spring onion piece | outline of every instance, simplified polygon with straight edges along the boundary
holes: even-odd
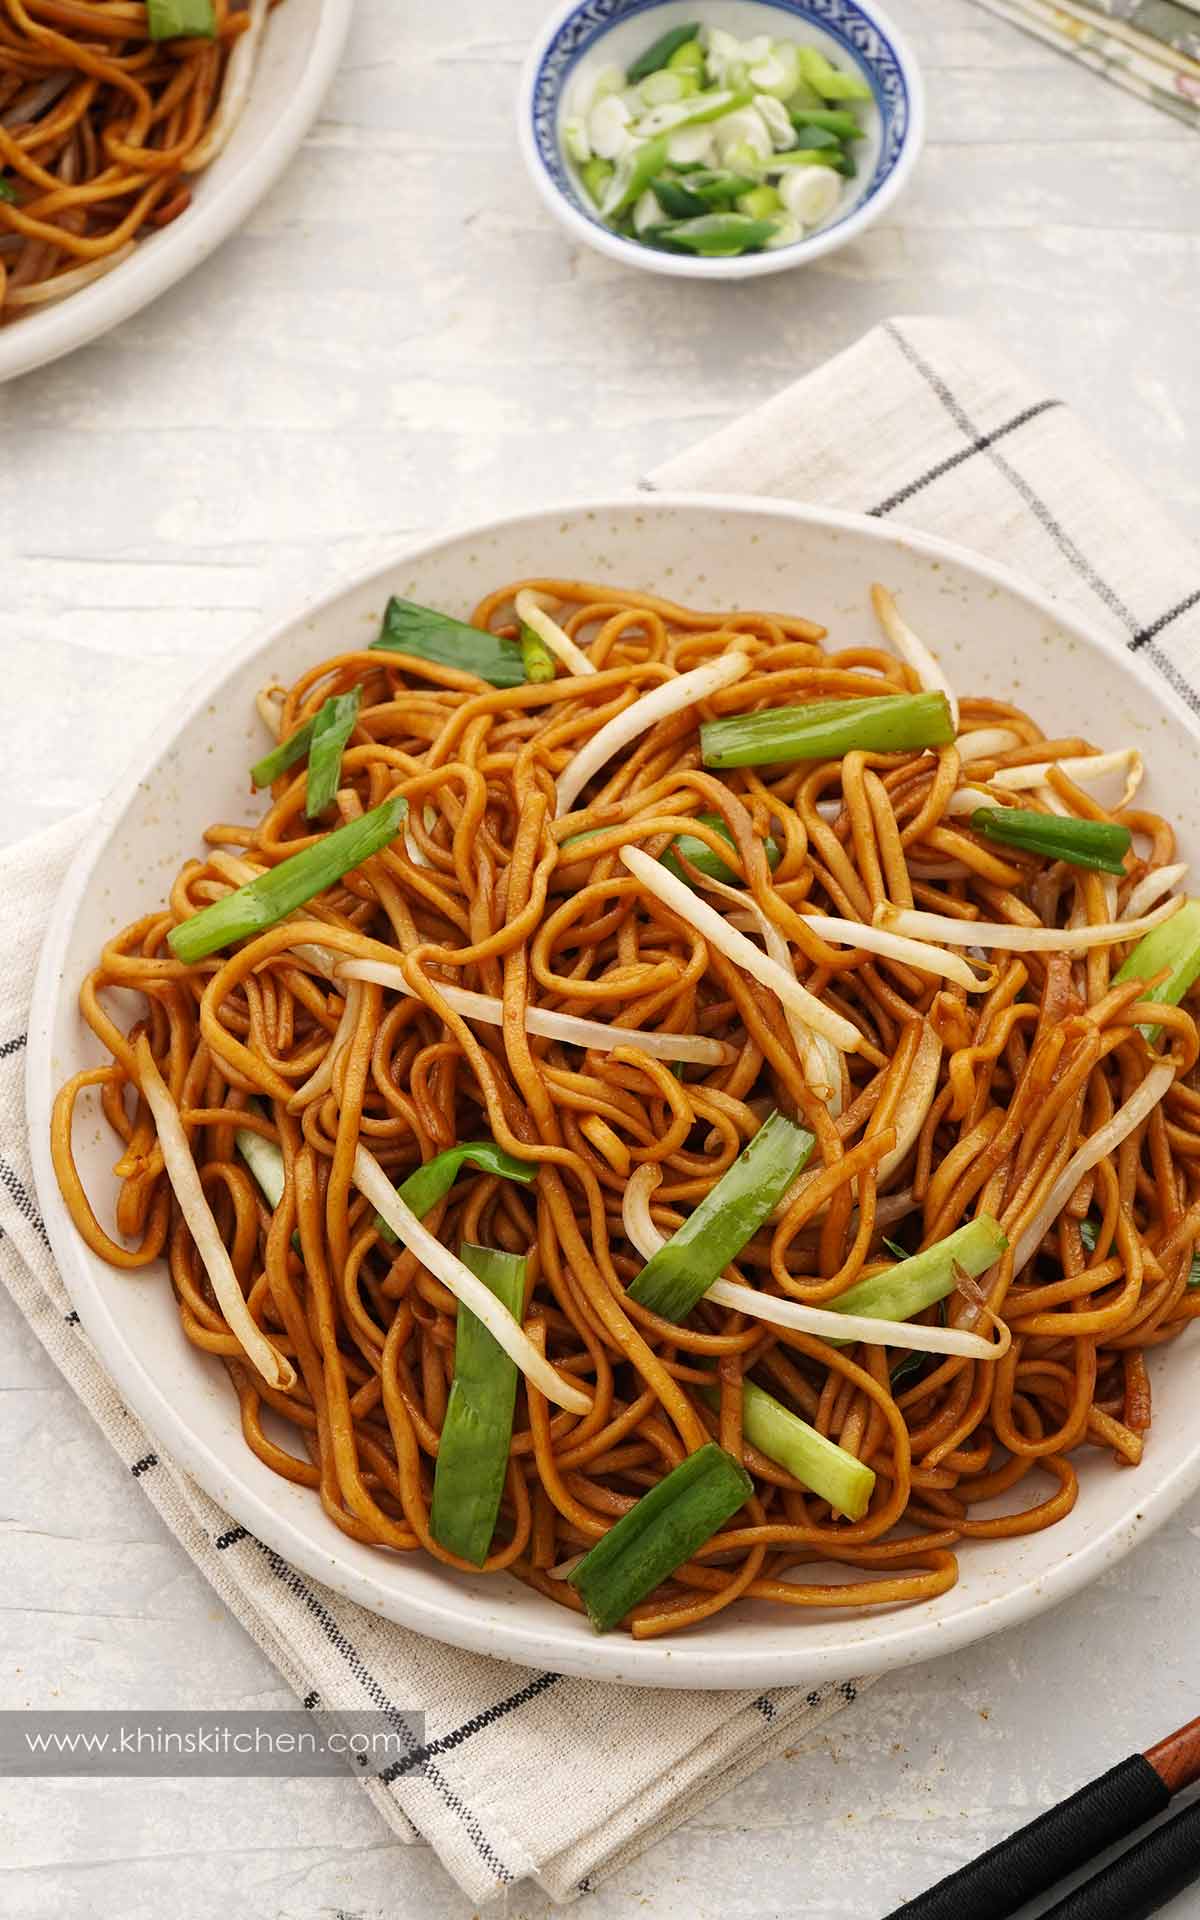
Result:
[[[922,687],[928,690],[939,690],[945,694],[956,733],[959,722],[958,702],[950,683],[937,661],[925,644],[902,617],[891,593],[877,582],[871,589],[871,599],[877,617],[887,639],[914,670]]]
[[[734,1057],[733,1049],[708,1036],[624,1027],[548,1009],[526,1006],[524,1023],[529,1033],[584,1048],[611,1050],[618,1047],[637,1047],[656,1058],[713,1067],[728,1064]],[[502,999],[438,982],[435,987],[440,997],[463,1018],[494,1026],[503,1025]],[[372,981],[412,997],[418,997],[398,965],[387,962],[345,960],[335,965],[338,979]]]
[[[1124,860],[1133,839],[1129,829],[1115,823],[1037,813],[1021,807],[979,807],[970,814],[971,829],[994,841],[1086,869],[1124,876]]]
[[[665,214],[674,219],[683,219],[708,212],[715,206],[729,205],[757,184],[752,176],[723,169],[702,168],[674,178],[662,174],[655,176],[650,185]]]
[[[735,885],[739,883],[739,876],[702,840],[693,835],[680,834],[660,857],[662,865],[678,878],[686,882],[687,876],[680,863],[679,855],[707,877]],[[722,817],[715,813],[702,813],[697,818],[733,845],[732,836]],[[769,865],[773,870],[781,857],[779,847],[769,835],[762,844]]]
[[[463,1305],[457,1316],[453,1378],[439,1441],[429,1519],[431,1534],[445,1549],[478,1566],[485,1562],[494,1533],[508,1465],[518,1373],[515,1363],[471,1310]],[[510,1253],[465,1243],[460,1248],[461,1261],[518,1322],[523,1318],[526,1278],[526,1259]]]
[[[146,0],[147,23],[150,39],[157,41],[187,37],[216,38],[216,22],[212,0]]]
[[[899,909],[884,903],[874,910],[874,925],[919,940],[939,941],[951,945],[1015,951],[1074,952],[1128,941],[1168,921],[1181,906],[1176,898],[1138,919],[1059,929],[960,919],[912,909]]]
[[[798,49],[801,78],[823,99],[829,101],[871,101],[872,90],[860,72],[851,73],[835,66],[816,47],[801,45]]]
[[[213,903],[169,931],[166,944],[185,967],[222,948],[265,931],[321,893],[396,838],[407,804],[401,794],[390,799],[303,849]]]
[[[397,1193],[376,1158],[360,1143],[355,1152],[353,1175],[355,1184],[421,1264],[481,1320],[498,1344],[550,1402],[580,1415],[591,1410],[591,1398],[562,1375],[534,1344],[510,1312],[469,1268],[430,1233]]]
[[[706,902],[639,848],[622,847],[621,859],[646,890],[697,931],[713,947],[776,994],[784,1008],[794,1011],[805,1024],[824,1036],[843,1052],[856,1052],[862,1038],[854,1024],[822,1003],[769,955],[760,952],[746,936],[734,928]]]
[[[812,1152],[815,1136],[775,1111],[678,1230],[648,1262],[627,1290],[630,1300],[674,1323],[685,1319],[713,1283],[759,1229]]]
[[[387,846],[397,833],[407,806],[402,796],[394,796],[360,817],[347,823],[196,913],[170,931],[167,941],[175,957],[188,966],[230,944],[265,931]]]
[[[553,655],[574,675],[595,674],[595,665],[589,658],[546,611],[540,595],[528,588],[522,588],[514,598],[514,608],[520,621],[531,628]]]
[[[1135,1091],[1102,1127],[1078,1148],[1057,1177],[1035,1216],[1020,1234],[1014,1253],[1013,1272],[1016,1277],[1034,1256],[1045,1235],[1083,1178],[1145,1121],[1169,1089],[1175,1077],[1175,1065],[1169,1062],[1163,1062],[1151,1068]]]
[[[251,767],[249,775],[255,788],[261,789],[270,785],[293,764],[308,753],[318,714],[314,715]],[[324,712],[324,706],[318,712]]]
[[[140,1089],[154,1121],[167,1175],[225,1321],[248,1359],[268,1384],[286,1392],[296,1384],[295,1369],[265,1336],[252,1317],[204,1191],[177,1106],[158,1069],[146,1035],[140,1035],[135,1050]]]
[[[235,1144],[255,1179],[272,1211],[278,1208],[285,1186],[285,1165],[282,1151],[278,1145],[252,1129],[240,1128],[235,1130]]]
[[[721,1279],[707,1288],[706,1299],[763,1322],[815,1335],[837,1345],[856,1342],[989,1360],[1001,1357],[1012,1341],[1007,1328],[1002,1326],[995,1344],[970,1331],[942,1326],[935,1327],[820,1308]],[[627,1184],[621,1205],[625,1236],[649,1260],[667,1243],[654,1224],[649,1211],[649,1196],[661,1176],[658,1168],[647,1162],[637,1169]]]
[[[491,1141],[475,1141],[461,1144],[446,1150],[413,1171],[396,1189],[401,1199],[417,1217],[423,1219],[450,1190],[462,1166],[467,1163],[484,1172],[528,1184],[536,1177],[537,1164],[520,1160]],[[373,1225],[383,1240],[393,1244],[397,1237],[385,1218],[377,1214]]]
[[[690,219],[666,223],[654,229],[654,236],[657,243],[706,257],[721,257],[738,254],[764,247],[775,233],[775,223],[769,219],[757,219],[740,212],[712,212]]]
[[[315,717],[309,749],[305,812],[308,819],[316,818],[331,804],[338,787],[343,751],[356,723],[361,699],[361,688],[356,686],[348,693],[332,697],[325,702]]]
[[[974,1279],[985,1273],[1006,1249],[1008,1240],[995,1218],[983,1213],[932,1246],[859,1283],[829,1303],[830,1309],[840,1314],[865,1315],[896,1321],[906,1321],[954,1292],[956,1264]]]
[[[1118,970],[1112,984],[1118,985],[1135,978],[1150,979],[1167,969],[1167,978],[1147,991],[1146,999],[1177,1006],[1200,977],[1200,900],[1190,898],[1172,917],[1146,934]],[[1141,1029],[1149,1041],[1154,1042],[1162,1030],[1158,1026]],[[1129,933],[1138,922],[1127,920],[1120,923]]]
[[[15,204],[17,200],[17,195],[14,187],[8,180],[0,175],[0,200],[10,204]]]
[[[633,703],[604,724],[574,755],[557,781],[557,815],[570,813],[574,801],[603,765],[636,737],[664,719],[691,708],[741,678],[750,668],[749,656],[737,651],[725,654],[697,668],[662,683],[635,699]]]
[[[752,1381],[743,1380],[742,1425],[746,1441],[851,1520],[858,1520],[866,1513],[876,1480],[876,1473],[855,1456],[825,1436]],[[719,1393],[707,1388],[701,1395],[711,1407],[719,1405]]]
[[[993,971],[965,961],[959,956],[946,953],[924,940],[905,938],[894,932],[835,916],[804,915],[806,924],[819,937],[836,944],[855,946],[897,961],[914,969],[948,979],[973,991],[983,991],[992,984]]]
[[[626,69],[625,79],[631,86],[639,83],[651,74],[667,67],[678,50],[686,44],[695,40],[699,30],[699,23],[691,22],[669,30],[659,37]]]
[[[589,197],[598,209],[603,202],[614,173],[613,162],[594,154],[580,169],[580,178]]]
[[[495,687],[510,688],[526,684],[520,645],[394,595],[388,603],[379,637],[371,643],[372,649],[398,652],[475,675]]]
[[[753,1492],[752,1478],[720,1447],[713,1441],[691,1454],[646,1494],[602,1537],[567,1578],[582,1598],[596,1632],[608,1631],[712,1537]]]
[[[551,682],[556,676],[555,656],[538,633],[523,620],[520,627],[519,641],[526,681],[532,684],[543,684]]]
[[[950,744],[955,736],[947,699],[940,691],[820,702],[726,717],[707,724],[700,730],[703,764],[717,769],[795,761],[839,758],[854,750],[885,751],[911,750]]]
[[[853,141],[863,138],[863,131],[850,110],[802,106],[791,110],[790,117],[793,125],[806,138],[813,129],[830,133],[840,141]]]
[[[1125,773],[1126,784],[1114,810],[1118,811],[1129,804],[1140,785],[1144,772],[1144,758],[1136,748],[1123,748],[1100,754],[1072,757],[999,769],[989,778],[992,786],[1011,792],[1043,787],[1052,768],[1056,769],[1076,784],[1086,787],[1112,773]]]
[[[979,759],[993,758],[1022,746],[1021,737],[1014,730],[998,727],[977,729],[960,736],[956,743],[960,761],[964,765]]]
[[[600,209],[606,219],[616,221],[638,201],[654,176],[661,170],[667,159],[668,140],[665,132],[641,144],[631,144],[617,157],[614,174]],[[660,112],[683,111],[675,108],[661,108]]]

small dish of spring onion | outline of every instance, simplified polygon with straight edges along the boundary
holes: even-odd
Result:
[[[920,81],[913,59],[877,7],[841,0],[834,13],[812,0],[730,0],[726,9],[689,7],[686,0],[630,8],[615,0],[609,5],[569,5],[556,16],[529,57],[519,114],[520,139],[536,185],[573,235],[630,264],[678,276],[730,278],[772,272],[817,256],[860,233],[898,193],[916,158],[924,120]]]

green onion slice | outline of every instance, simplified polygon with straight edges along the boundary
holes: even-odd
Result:
[[[222,948],[270,928],[387,846],[397,833],[407,808],[403,796],[394,796],[358,819],[349,822],[203,909],[171,930],[167,937],[173,955],[189,966]]]
[[[738,212],[709,212],[693,218],[666,223],[653,228],[654,239],[671,247],[707,257],[733,255],[763,247],[776,233],[776,222],[770,219],[756,219]]]
[[[372,649],[398,652],[470,673],[496,687],[512,689],[527,682],[520,645],[408,600],[392,597],[387,604],[380,635],[372,644]]]
[[[16,204],[17,196],[14,186],[7,180],[0,175],[0,200],[10,204]]]
[[[148,30],[151,40],[167,40],[186,37],[216,38],[216,21],[212,0],[146,0]]]
[[[357,721],[361,698],[361,687],[356,686],[348,692],[327,699],[315,717],[309,749],[305,813],[308,818],[316,818],[331,804],[338,787],[343,751]]]
[[[932,1246],[859,1283],[826,1304],[833,1310],[893,1321],[906,1321],[954,1292],[956,1264],[974,1279],[987,1271],[1007,1248],[1008,1240],[995,1218],[983,1213]]]
[[[1177,1006],[1200,976],[1200,900],[1190,899],[1173,916],[1144,935],[1114,977],[1114,986],[1135,978],[1151,979],[1167,969],[1167,977],[1160,984],[1147,990],[1146,999]],[[1160,1026],[1141,1029],[1152,1043],[1161,1032]]]
[[[610,1629],[709,1540],[753,1492],[753,1482],[744,1469],[713,1441],[689,1456],[624,1514],[585,1556],[567,1579],[582,1596],[593,1627],[600,1633]]]
[[[850,72],[835,66],[815,47],[800,44],[797,48],[801,78],[823,99],[829,101],[870,101],[873,97],[871,88],[859,72]]]
[[[460,1303],[457,1314],[454,1373],[439,1442],[429,1523],[432,1535],[444,1548],[477,1566],[485,1561],[493,1538],[508,1463],[519,1369],[472,1311]],[[523,1317],[526,1279],[526,1259],[509,1253],[464,1242],[458,1255],[519,1323]]]
[[[1044,814],[1018,807],[977,807],[970,816],[970,827],[990,840],[1084,868],[1122,876],[1125,870],[1123,860],[1130,848],[1132,837],[1129,829],[1119,824]]]
[[[626,80],[629,85],[634,85],[656,72],[666,67],[672,56],[682,46],[697,37],[700,23],[691,22],[669,30],[656,39],[626,70]]]
[[[747,1442],[853,1521],[861,1518],[867,1510],[876,1479],[873,1470],[817,1430],[752,1381],[743,1380],[742,1429]],[[706,1388],[701,1396],[714,1408],[719,1406],[720,1392]]]
[[[556,663],[555,656],[542,638],[526,622],[521,621],[519,642],[525,680],[532,684],[545,684],[554,680],[556,673]]]
[[[680,855],[707,877],[735,885],[742,884],[740,876],[712,851],[706,842],[693,835],[680,834],[660,858],[661,863],[678,878],[687,882],[688,876],[680,862]],[[732,836],[722,817],[714,813],[702,813],[697,818],[733,845]],[[769,866],[774,870],[781,856],[780,850],[773,838],[767,836],[763,844]]]
[[[627,1291],[630,1299],[666,1320],[682,1322],[760,1227],[813,1151],[814,1135],[775,1111],[685,1222],[650,1259]]]
[[[528,1184],[536,1178],[537,1164],[520,1160],[489,1139],[460,1144],[445,1151],[416,1169],[397,1187],[398,1195],[419,1219],[423,1219],[450,1190],[462,1166],[467,1163],[486,1173]],[[397,1243],[398,1237],[381,1215],[376,1214],[374,1224],[380,1238],[390,1243]]]
[[[250,1128],[237,1128],[234,1137],[236,1146],[254,1177],[272,1211],[279,1207],[285,1184],[285,1167],[283,1154],[279,1145]]]
[[[703,725],[700,730],[704,766],[717,769],[791,761],[835,759],[855,750],[887,752],[947,745],[956,737],[946,696],[938,690],[919,693],[827,701],[727,717]]]

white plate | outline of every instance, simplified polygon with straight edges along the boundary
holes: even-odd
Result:
[[[1099,1454],[1081,1457],[1083,1489],[1075,1512],[1055,1528],[1019,1539],[963,1545],[959,1586],[933,1603],[905,1609],[814,1613],[741,1605],[694,1633],[638,1644],[617,1633],[597,1638],[584,1622],[505,1577],[462,1576],[413,1555],[396,1556],[351,1542],[324,1517],[315,1495],[277,1478],[244,1446],[224,1370],[183,1338],[165,1271],[122,1275],[93,1257],[72,1228],[53,1179],[47,1141],[51,1095],[65,1076],[103,1056],[75,1009],[78,984],[110,932],[157,904],[206,823],[247,814],[247,767],[264,744],[252,694],[274,675],[289,681],[308,665],[372,636],[389,592],[463,612],[491,586],[527,574],[587,577],[652,588],[697,606],[779,607],[824,621],[838,646],[879,642],[866,591],[877,577],[899,593],[903,610],[965,692],[1023,700],[1050,732],[1083,733],[1101,746],[1129,742],[1151,750],[1146,802],[1175,818],[1184,855],[1200,856],[1194,734],[1172,696],[1134,657],[1088,634],[1000,568],[936,541],[852,516],[734,498],[646,495],[523,515],[441,540],[309,610],[209,678],[161,737],[167,744],[112,796],[72,869],[45,941],[30,1024],[28,1090],[37,1183],[53,1248],[84,1325],[122,1393],[156,1438],[235,1519],[303,1570],[368,1608],[439,1639],[525,1663],[611,1681],[712,1688],[811,1683],[925,1659],[1037,1614],[1110,1566],[1200,1484],[1200,1416],[1194,1395],[1194,1344],[1151,1353],[1155,1416],[1145,1466],[1123,1472]],[[79,1166],[101,1218],[111,1217],[115,1147],[104,1123],[82,1110],[75,1129]],[[1027,1480],[1029,1500],[1044,1498],[1051,1481]]]
[[[250,95],[230,142],[212,166],[193,179],[194,202],[173,224],[140,240],[133,254],[107,275],[57,303],[29,313],[0,329],[0,383],[73,352],[141,309],[194,268],[239,225],[285,169],[304,139],[339,62],[354,0],[283,0],[268,20]]]

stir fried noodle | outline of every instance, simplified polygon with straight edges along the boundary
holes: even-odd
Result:
[[[270,0],[111,0],[0,0],[0,324],[72,293],[125,261],[141,237],[174,221],[190,204],[193,178],[213,161],[225,145],[245,104]],[[154,37],[163,31],[187,37]]]
[[[1136,1467],[1152,1420],[1147,1355],[1200,1313],[1191,1260],[1200,1225],[1200,1108],[1194,1016],[1181,1004],[1200,963],[1169,824],[1131,805],[1138,756],[1044,733],[1017,708],[950,690],[881,590],[882,643],[826,651],[820,626],[775,613],[702,613],[614,587],[540,579],[495,590],[471,615],[480,653],[449,664],[471,629],[413,608],[384,644],[336,655],[258,703],[276,738],[268,810],[256,824],[213,824],[168,896],[108,943],[80,993],[83,1016],[110,1058],[63,1087],[52,1124],[55,1167],[78,1231],[116,1269],[166,1262],[187,1339],[225,1362],[249,1447],[356,1540],[519,1577],[550,1600],[647,1637],[695,1625],[743,1598],[806,1608],[928,1601],[955,1583],[959,1542],[1033,1533],[1071,1512],[1084,1450]],[[93,1086],[121,1147],[114,1239],[93,1214],[71,1157],[77,1097]],[[223,56],[214,48],[154,123],[177,156],[203,119]],[[87,79],[60,100],[87,175],[98,165],[76,109]],[[128,230],[165,192],[158,162],[131,196]],[[583,1559],[604,1539],[613,1586],[597,1600]],[[141,995],[139,1018],[123,1032],[105,996],[114,987]],[[933,712],[933,745],[899,739]],[[121,74],[158,72],[126,46]],[[1031,831],[1058,854],[998,837]],[[1127,851],[1087,865],[1092,842]]]

